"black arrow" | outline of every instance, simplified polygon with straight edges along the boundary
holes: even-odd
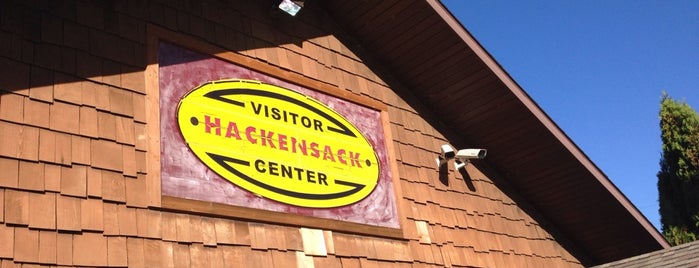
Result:
[[[241,165],[250,166],[250,162],[207,152],[207,155],[213,160],[228,171],[250,183],[267,190],[283,195],[296,198],[311,200],[328,200],[346,197],[358,192],[363,189],[366,185],[359,184],[340,180],[335,180],[335,183],[348,186],[353,188],[347,191],[337,193],[323,194],[317,194],[301,193],[278,188],[264,183],[254,179],[239,171],[234,167],[229,164],[230,163]]]

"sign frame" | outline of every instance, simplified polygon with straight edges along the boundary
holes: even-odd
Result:
[[[202,41],[149,24],[147,28],[148,65],[145,71],[147,102],[147,127],[148,139],[147,164],[148,172],[146,178],[147,202],[150,207],[158,207],[165,210],[221,217],[242,219],[251,221],[314,228],[382,237],[405,238],[403,226],[408,222],[404,216],[403,199],[393,143],[387,105],[363,95],[359,95],[278,67],[251,58],[245,55],[225,50]],[[161,190],[160,153],[160,141],[159,86],[158,44],[163,41],[173,43],[179,46],[259,72],[269,76],[335,97],[379,112],[385,141],[388,164],[385,168],[390,169],[393,190],[388,192],[393,194],[397,220],[399,224],[397,228],[380,226],[278,212],[205,201],[195,200],[163,195]]]

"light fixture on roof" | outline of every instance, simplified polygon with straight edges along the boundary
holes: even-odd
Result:
[[[283,11],[292,16],[296,16],[296,14],[300,11],[304,4],[304,1],[294,0],[283,0],[279,3],[278,7]]]
[[[464,168],[472,159],[482,159],[486,157],[487,151],[486,149],[464,149],[456,151],[454,149],[451,145],[447,144],[441,145],[441,153],[436,159],[438,167],[440,167],[445,164],[451,159],[455,159],[454,165],[455,169],[460,170]]]

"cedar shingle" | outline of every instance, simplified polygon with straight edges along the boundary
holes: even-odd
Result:
[[[106,59],[102,59],[103,77],[103,82],[109,85],[120,87],[121,85],[121,75],[120,77],[121,69],[120,64],[113,61]],[[103,32],[99,32],[94,34],[91,33],[90,35],[92,39],[100,38],[101,40],[94,42],[105,43],[111,43],[120,44],[114,47],[119,47],[125,43],[117,43],[118,39],[114,39],[110,40],[100,37],[113,37],[109,35],[103,35]],[[93,49],[93,53],[98,55],[103,54],[99,52],[95,52]],[[113,58],[118,56],[112,55]]]
[[[0,119],[19,123],[23,123],[23,113],[24,97],[20,95],[9,93],[2,92],[4,93],[0,95]]]
[[[123,72],[120,72],[121,77],[121,81],[122,87],[138,92],[145,93],[145,85],[146,83],[144,73],[137,70],[127,71],[122,68]],[[133,95],[138,95],[137,93]]]
[[[44,129],[40,129],[39,134],[39,160],[54,163],[56,162],[56,133],[52,131]]]
[[[119,235],[119,220],[117,204],[105,202],[103,202],[103,215],[104,235]]]
[[[55,133],[55,156],[54,158],[56,163],[66,165],[72,165],[72,142],[71,135],[62,133]]]
[[[50,107],[50,129],[75,134],[79,134],[79,106],[69,104],[61,102],[54,102]]]
[[[146,179],[144,175],[139,175],[138,178],[124,178],[125,187],[126,201],[127,205],[135,207],[140,207],[144,208],[147,207],[146,183]]]
[[[176,216],[174,213],[166,212],[162,212],[161,215],[162,224],[161,225],[163,226],[162,231],[162,239],[166,241],[177,241],[177,221]]]
[[[153,224],[148,222],[148,209],[146,209],[136,208],[136,220],[137,236],[143,238],[145,238],[147,234],[148,230],[148,225]]]
[[[80,165],[74,165],[71,167],[61,167],[61,194],[79,197],[86,197],[87,181],[87,171],[88,167]]]
[[[88,170],[87,168],[87,195],[90,197],[101,197],[102,195],[102,171],[98,169],[93,168],[89,168]]]
[[[123,164],[122,146],[116,143],[104,140],[91,140],[91,162],[93,166],[110,170],[122,172]]]
[[[102,195],[103,199],[122,203],[126,201],[125,186],[125,178],[119,173],[103,170],[101,175],[102,179]]]
[[[128,264],[129,267],[145,267],[145,261],[144,252],[143,239],[130,237],[127,240]]]
[[[29,209],[30,213],[29,218],[29,228],[46,229],[55,230],[56,226],[56,193],[29,193]]]
[[[73,253],[73,235],[68,233],[62,233],[57,233],[56,253],[57,259],[56,261],[58,265],[73,265],[72,259]]]
[[[0,244],[0,258],[13,258],[14,252],[14,242],[15,232],[14,227],[10,227],[4,224],[0,224],[0,241],[3,241]]]
[[[110,90],[108,86],[103,84],[93,84],[89,86],[94,89],[95,95],[95,106],[98,110],[103,111],[109,111],[111,110],[111,106],[109,98],[110,94],[109,92]]]
[[[130,177],[136,177],[138,170],[138,164],[136,163],[136,159],[134,147],[129,145],[122,145],[122,153],[123,161],[122,159],[123,170],[123,174]],[[143,196],[146,197],[145,190],[145,186],[143,189]]]
[[[209,261],[207,252],[205,252],[204,247],[203,245],[195,243],[196,244],[192,244],[189,246],[190,254],[190,259],[191,263],[189,264],[193,267],[211,267],[211,265]]]
[[[310,267],[308,266],[297,266],[296,252],[292,251],[281,251],[273,250],[269,252],[271,252],[271,256],[273,264],[273,267],[278,268],[289,268],[306,267]],[[309,266],[312,268],[314,266]],[[329,265],[325,267],[330,267]]]
[[[129,236],[137,236],[138,233],[137,226],[136,209],[128,207],[124,205],[118,205],[117,208],[118,217],[119,225],[119,234]]]
[[[115,118],[115,125],[116,141],[123,144],[134,145],[134,136],[135,132],[133,119],[127,117],[117,116]]]
[[[77,78],[61,75],[57,73],[55,79],[53,94],[54,99],[76,104],[82,104],[82,88],[81,83]]]
[[[175,266],[173,267],[190,267],[190,253],[189,246],[186,244],[177,243],[173,243],[173,261]]]
[[[38,161],[39,141],[39,129],[33,127],[14,124],[0,121],[0,155],[5,156],[35,161]]]
[[[49,126],[49,117],[47,116],[49,113],[49,104],[47,103],[37,101],[33,101],[28,98],[24,98],[24,122],[27,124],[39,127],[48,128]]]
[[[74,235],[73,244],[73,262],[75,265],[90,266],[108,266],[107,242],[107,238],[98,233],[83,232],[81,235]]]
[[[81,106],[79,110],[79,133],[86,136],[93,137],[98,137],[99,133],[98,124],[98,113],[96,109],[92,107],[85,106]]]
[[[301,236],[303,241],[304,253],[310,256],[327,256],[327,250],[325,242],[325,238],[321,229],[300,228]]]
[[[218,248],[222,249],[224,265],[226,267],[232,267],[239,266],[245,262],[245,252],[249,250],[247,247],[237,246],[223,246],[219,245]],[[298,267],[303,267],[302,265]]]
[[[107,237],[107,261],[109,266],[127,266],[128,264],[127,246],[126,237],[115,236],[117,237]]]
[[[57,233],[53,231],[39,231],[39,237],[38,262],[46,264],[55,264],[57,259],[57,253],[56,249],[57,245]]]
[[[245,261],[243,267],[273,267],[272,257],[269,251],[256,250],[252,250],[246,254],[246,258],[243,260]]]
[[[100,138],[110,140],[116,140],[116,116],[111,114],[107,112],[97,111],[97,124],[98,134]]]
[[[144,255],[144,261],[145,267],[163,267],[162,259],[161,254],[162,251],[161,246],[164,243],[160,240],[148,239],[144,239],[143,245]],[[223,267],[223,266],[217,266],[219,267]],[[218,267],[216,266],[212,266],[213,267]]]
[[[3,223],[4,221],[4,189],[0,188],[0,223]]]
[[[14,251],[14,260],[21,262],[38,262],[39,253],[39,231],[26,228],[15,228]]]
[[[104,228],[103,222],[104,218],[103,213],[103,202],[99,199],[95,199],[90,198],[86,199],[81,199],[81,213],[82,211],[81,220],[81,226],[82,230],[102,231]]]
[[[175,214],[175,224],[177,241],[180,242],[191,242],[190,218],[190,216],[185,214]]]
[[[137,173],[139,174],[138,178],[143,177],[145,178],[145,176],[141,176],[146,174],[148,169],[148,163],[147,156],[148,158],[147,152],[143,151],[139,151],[137,150],[135,151],[135,155],[137,166]],[[148,199],[146,195],[145,197],[146,201]],[[149,190],[153,191],[152,189]]]
[[[160,249],[161,247],[160,256],[161,263],[160,267],[173,267],[175,266],[173,256],[174,252],[173,247],[173,242],[158,241],[161,242]]]
[[[201,217],[199,216],[193,215],[189,215],[189,227],[188,227],[190,235],[190,241],[194,243],[203,243],[203,236],[201,226]]]
[[[131,92],[114,87],[109,87],[109,102],[111,107],[110,111],[114,113],[131,117],[133,116],[134,110],[132,92]]]
[[[161,222],[162,222],[161,212],[155,210],[145,209],[147,220],[146,218],[146,223],[147,228],[145,234],[142,236],[149,238],[154,238],[159,239],[162,237],[161,230],[162,226]]]
[[[0,187],[14,188],[18,187],[19,169],[19,162],[18,160],[0,157],[0,170],[3,170],[0,173]]]
[[[308,265],[311,267],[322,267],[337,268],[342,268],[342,264],[339,259],[334,256],[330,255],[326,256],[328,257],[318,257],[312,258],[310,259],[314,261],[313,262],[312,266]],[[305,267],[303,266],[297,266],[300,267]]]
[[[221,249],[217,247],[204,247],[204,249],[207,253],[209,261],[210,267],[225,267],[224,261],[223,258],[223,254],[222,249]]]
[[[357,258],[340,258],[341,266],[341,267],[346,268],[361,268],[360,260]]]
[[[423,244],[428,244],[432,243],[431,238],[428,231],[428,226],[427,222],[423,221],[415,221],[415,224],[417,232],[418,237],[418,241]]]
[[[216,246],[217,242],[216,233],[215,223],[214,219],[207,217],[203,217],[201,220],[201,229],[203,244],[206,246]]]
[[[279,227],[283,229],[282,230],[285,240],[286,244],[285,248],[286,250],[299,251],[303,251],[303,241],[298,227]],[[326,237],[326,244],[327,242],[327,235]]]
[[[252,249],[258,249],[265,250],[269,248],[269,244],[271,244],[267,237],[266,232],[268,228],[264,225],[259,223],[249,223],[250,243]]]
[[[56,224],[57,229],[61,230],[74,231],[81,231],[81,199],[62,195],[58,195],[56,201]]]
[[[147,150],[147,129],[146,124],[142,123],[135,123],[134,126],[134,142],[136,150],[145,151]]]
[[[88,80],[85,80],[81,82],[81,87],[82,105],[88,106],[90,107],[94,107],[96,106],[96,102],[97,84],[93,82]]]
[[[215,218],[214,220],[215,236],[218,244],[232,245],[236,244],[235,227],[231,221],[219,218]]]
[[[5,207],[4,212],[5,222],[10,224],[23,225],[28,225],[29,221],[29,193],[24,191],[19,191],[11,189],[5,189],[4,198],[5,196]]]
[[[250,231],[249,226],[247,222],[237,221],[234,222],[235,234],[235,243],[239,245],[250,245]]]
[[[44,164],[42,163],[19,161],[19,181],[18,185],[20,189],[23,189],[35,191],[44,191]]]
[[[47,163],[44,163],[44,187],[46,191],[56,192],[60,192],[61,176],[61,166]]]
[[[29,98],[40,100],[46,102],[53,102],[54,73],[52,71],[44,69],[35,66],[31,66],[31,76],[29,94]]]
[[[90,165],[91,156],[90,154],[91,150],[90,146],[90,139],[84,137],[73,135],[71,138],[72,153],[71,154],[73,163],[81,164],[86,165]]]
[[[282,230],[278,227],[280,226],[273,225],[271,226],[267,226],[266,230],[267,230],[265,235],[266,239],[266,245],[268,249],[285,250],[286,248],[286,244],[285,237],[282,232]]]

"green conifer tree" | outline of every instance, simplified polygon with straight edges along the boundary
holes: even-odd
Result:
[[[699,234],[699,114],[684,101],[679,102],[670,98],[667,94],[663,93],[660,109],[660,123],[662,143],[662,155],[660,161],[660,170],[657,175],[658,179],[659,200],[661,220],[663,232],[668,241],[673,245],[694,241]]]

